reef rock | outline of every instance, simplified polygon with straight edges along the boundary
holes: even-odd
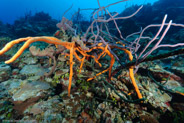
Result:
[[[19,89],[14,93],[12,98],[13,100],[14,105],[14,109],[18,111],[19,114],[22,114],[25,109],[30,105],[32,105],[36,103],[39,99],[43,98],[47,95],[49,95],[49,91],[48,90],[50,87],[50,85],[46,83],[38,81],[34,81],[30,82],[27,82],[23,83],[20,87],[20,89]]]
[[[173,66],[172,68],[171,66],[171,71],[175,73],[175,74],[179,76],[183,79],[184,79],[184,67],[179,67]]]
[[[22,86],[13,96],[14,97],[12,97],[14,101],[24,101],[30,98],[40,96],[44,93],[43,92],[50,88],[50,85],[46,83],[38,81],[33,81],[35,82],[28,82],[23,85]]]
[[[10,77],[11,69],[9,65],[5,64],[0,64],[0,82],[8,80]]]
[[[20,74],[27,75],[35,75],[40,76],[45,75],[43,74],[47,71],[42,67],[40,66],[42,65],[25,65],[20,72]]]
[[[24,112],[25,115],[22,120],[36,120],[40,122],[62,122],[63,116],[62,118],[61,110],[62,112],[61,102],[59,101],[59,97],[57,96],[53,96],[55,97],[52,97],[45,101],[41,101],[33,105],[28,107]],[[32,119],[32,114],[34,117],[34,119]]]

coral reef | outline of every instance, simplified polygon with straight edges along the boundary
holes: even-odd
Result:
[[[106,122],[155,122],[166,121],[165,116],[173,119],[169,121],[182,122],[184,99],[183,84],[184,86],[183,71],[184,51],[183,49],[184,43],[177,40],[182,38],[182,30],[178,30],[179,34],[172,34],[168,33],[169,37],[173,36],[171,42],[166,42],[163,40],[170,27],[183,28],[184,24],[178,24],[173,22],[180,22],[178,18],[175,20],[167,22],[168,15],[162,14],[157,16],[162,16],[162,20],[157,18],[156,13],[159,10],[153,10],[154,7],[158,9],[164,0],[161,0],[153,5],[139,6],[134,6],[131,8],[127,8],[124,12],[120,14],[116,12],[112,13],[107,9],[109,7],[128,0],[124,0],[101,7],[99,0],[97,0],[99,7],[98,9],[93,9],[91,22],[86,31],[82,33],[75,24],[78,20],[73,21],[68,19],[63,16],[61,21],[57,24],[49,15],[42,12],[34,14],[34,16],[28,15],[15,22],[13,33],[17,39],[7,42],[2,42],[3,47],[0,53],[5,58],[0,61],[6,61],[0,65],[0,114],[1,112],[0,121],[16,120],[38,122],[77,122],[81,123]],[[149,11],[154,14],[145,15],[147,21],[143,24],[141,11]],[[4,34],[2,41],[11,39]],[[49,44],[43,46],[36,42],[44,42]],[[16,48],[12,49],[16,44],[24,43]],[[36,27],[39,23],[42,23],[42,27]],[[59,29],[55,32],[56,24]],[[165,7],[170,7],[170,3],[168,3]],[[140,25],[146,28],[139,29]],[[49,35],[47,36],[36,36],[38,35]],[[13,54],[12,59],[8,57]],[[18,32],[25,32],[20,35]],[[35,42],[37,45],[30,45]],[[65,14],[72,8],[70,7]],[[152,16],[156,17],[151,20]],[[19,38],[20,36],[27,38]],[[29,47],[29,51],[25,49]],[[152,29],[157,27],[157,30]],[[132,26],[128,26],[132,23]],[[155,24],[147,25],[151,23]]]

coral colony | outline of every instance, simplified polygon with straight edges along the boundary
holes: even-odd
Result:
[[[152,24],[142,29],[138,32],[133,33],[125,37],[122,32],[121,32],[117,23],[118,20],[123,20],[131,18],[137,14],[144,6],[140,6],[135,12],[128,16],[124,17],[118,17],[119,13],[110,13],[107,8],[116,4],[127,1],[128,0],[123,0],[106,6],[101,6],[98,0],[99,9],[94,9],[92,16],[92,22],[85,33],[81,35],[74,27],[72,21],[66,19],[63,15],[61,22],[56,25],[60,29],[55,33],[55,37],[49,36],[29,37],[16,39],[6,44],[2,50],[0,51],[0,55],[2,55],[13,47],[13,46],[22,42],[25,42],[15,55],[9,60],[5,61],[6,64],[9,64],[13,62],[29,47],[31,43],[40,41],[41,42],[45,42],[50,44],[54,44],[56,48],[50,48],[48,52],[43,52],[33,46],[30,47],[30,52],[35,56],[46,56],[50,57],[53,61],[53,66],[50,72],[45,74],[45,76],[49,76],[54,72],[56,64],[56,55],[61,54],[70,57],[69,64],[70,68],[69,71],[69,75],[68,96],[70,96],[70,92],[71,88],[73,73],[73,66],[74,64],[73,59],[77,59],[80,63],[80,73],[84,64],[86,60],[90,59],[94,59],[95,63],[102,67],[102,63],[98,60],[107,55],[111,58],[109,67],[106,69],[98,73],[93,77],[87,79],[87,81],[91,81],[102,74],[108,72],[107,84],[110,84],[112,87],[111,78],[119,69],[114,70],[112,75],[112,69],[116,60],[120,64],[120,68],[129,67],[129,76],[139,99],[135,101],[143,102],[144,99],[140,91],[139,87],[136,83],[134,76],[135,70],[133,69],[137,69],[140,63],[145,61],[149,61],[149,55],[154,51],[162,47],[173,47],[184,46],[184,43],[168,44],[160,44],[171,26],[180,27],[184,27],[184,25],[175,23],[170,20],[167,24],[166,20],[168,15],[164,16],[161,24]],[[131,64],[126,66],[124,63],[114,51],[114,49],[118,49],[128,55],[127,58]],[[145,36],[144,33],[147,30],[154,27],[158,27],[159,29],[154,37]],[[119,35],[119,37],[116,37],[110,33],[108,26],[110,22],[114,24]],[[149,40],[147,44],[144,47],[139,44],[143,40]],[[66,40],[70,38],[65,36],[66,31],[70,33],[71,40]],[[135,37],[135,35],[139,35],[139,36],[130,41],[129,39]],[[70,51],[67,53],[62,53],[66,49]],[[150,44],[154,44],[154,46],[150,48]],[[133,100],[125,100],[126,101],[133,102]],[[164,59],[165,55],[159,58],[161,59],[163,57]],[[183,93],[178,92],[179,94],[184,95]],[[174,54],[170,53],[170,57]],[[121,99],[123,97],[120,95]],[[96,52],[96,55],[93,53]]]

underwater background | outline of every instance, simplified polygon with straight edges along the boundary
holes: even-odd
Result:
[[[77,0],[17,0],[1,0],[0,3],[0,122],[18,122],[69,123],[135,123],[179,123],[184,122],[184,0]]]
[[[0,20],[4,23],[6,23],[13,24],[15,20],[21,17],[22,17],[30,12],[33,14],[37,13],[42,11],[49,14],[53,19],[60,20],[62,16],[62,15],[73,3],[73,6],[71,10],[67,13],[66,17],[69,18],[70,18],[72,14],[78,10],[78,8],[94,8],[98,7],[98,3],[93,0],[87,0],[89,1],[83,0],[70,0],[69,2],[66,0],[53,0],[52,2],[49,0],[23,0],[25,1],[19,0],[1,0],[0,9]],[[142,0],[136,1],[137,0],[132,0],[130,1],[125,3],[121,3],[116,6],[109,7],[110,11],[114,11],[121,12],[127,7],[131,6],[132,5],[138,4],[138,5],[150,3],[152,4],[153,3],[158,0]],[[114,2],[116,2],[119,0],[104,0],[100,3],[104,6]],[[86,19],[88,17],[90,13],[84,11]]]

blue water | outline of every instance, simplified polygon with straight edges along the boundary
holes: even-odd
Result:
[[[94,8],[98,7],[98,4],[96,0],[0,0],[0,21],[3,21],[1,22],[6,23],[13,24],[14,20],[15,20],[23,16],[31,11],[33,15],[35,12],[39,12],[42,11],[48,13],[55,19],[60,20],[63,13],[73,4],[73,6],[69,13],[67,13],[66,17],[71,17],[72,13],[76,12],[78,9],[79,8]],[[153,3],[159,0],[129,0],[129,1],[121,3],[117,5],[113,6],[109,8],[110,11],[114,11],[121,12],[125,8],[134,4],[136,4],[141,5],[139,4]],[[101,6],[105,6],[111,3],[113,3],[118,1],[120,0],[100,0],[100,2]],[[89,13],[85,13],[86,17],[88,14]]]

